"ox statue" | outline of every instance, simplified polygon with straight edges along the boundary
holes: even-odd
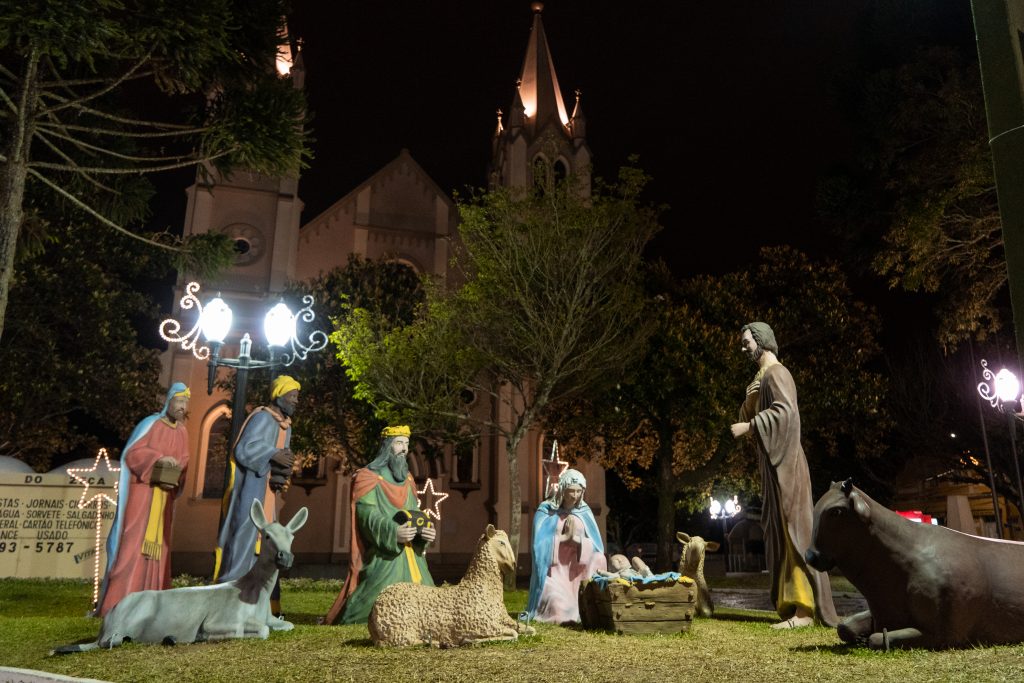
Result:
[[[877,649],[921,647],[935,649],[1024,642],[1024,543],[987,539],[940,527],[913,522],[875,502],[849,480],[834,483],[814,507],[812,542],[804,557],[809,565],[822,572],[836,567],[863,594],[870,609],[847,617],[837,627],[840,640]]]
[[[117,646],[127,641],[169,645],[236,638],[267,638],[271,630],[291,630],[294,625],[272,615],[270,609],[270,594],[280,570],[290,568],[293,561],[291,546],[295,532],[306,523],[308,510],[302,507],[286,525],[267,521],[260,500],[253,500],[249,516],[262,534],[262,547],[256,562],[246,575],[227,583],[162,590],[139,591],[125,596],[105,617],[97,640],[92,643],[67,645],[56,649],[50,654],[62,654]]]

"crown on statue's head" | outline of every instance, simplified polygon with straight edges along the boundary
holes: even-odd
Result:
[[[411,433],[410,427],[405,425],[398,426],[389,426],[382,430],[381,436],[387,438],[400,436],[409,437]]]

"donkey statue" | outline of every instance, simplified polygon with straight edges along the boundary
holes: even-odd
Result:
[[[117,646],[126,641],[169,645],[240,638],[267,638],[271,630],[292,630],[293,624],[271,616],[270,595],[280,570],[291,568],[293,561],[291,546],[295,533],[307,522],[308,510],[303,506],[286,525],[267,521],[261,501],[253,500],[249,517],[262,533],[262,547],[256,562],[246,575],[227,583],[162,590],[149,590],[132,593],[123,598],[105,617],[97,640],[91,643],[66,645],[56,649],[50,654],[63,654]]]

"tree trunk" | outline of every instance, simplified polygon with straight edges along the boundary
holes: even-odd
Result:
[[[17,110],[11,124],[4,132],[7,143],[2,149],[6,159],[0,169],[0,341],[3,335],[5,315],[14,274],[16,248],[23,217],[23,200],[28,168],[29,149],[33,130],[33,122],[36,106],[36,72],[38,61],[38,55],[34,50],[26,63]]]
[[[658,450],[656,454],[658,478],[657,547],[655,566],[657,572],[671,571],[671,546],[675,539],[675,496],[677,489],[677,484],[673,469],[672,430],[660,430]]]
[[[506,438],[506,454],[508,465],[510,504],[510,518],[508,534],[513,556],[518,566],[521,528],[522,502],[518,463],[518,446],[525,430],[517,430]],[[505,589],[510,590],[515,590],[518,569],[505,579]]]

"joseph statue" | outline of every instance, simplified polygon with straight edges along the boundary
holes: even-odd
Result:
[[[770,597],[782,621],[772,628],[793,628],[810,625],[816,622],[833,627],[838,623],[828,576],[809,567],[803,557],[811,542],[813,521],[813,501],[808,466],[801,442],[801,431],[795,382],[789,370],[777,360],[778,347],[772,328],[763,322],[752,322],[741,328],[742,351],[759,367],[754,379],[747,387],[738,422],[731,426],[732,435],[737,439],[753,434],[762,482],[762,521],[770,580]]]

